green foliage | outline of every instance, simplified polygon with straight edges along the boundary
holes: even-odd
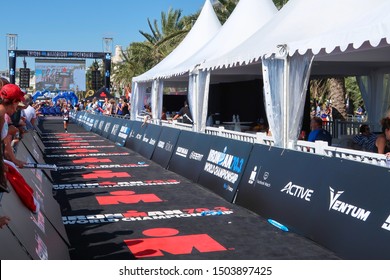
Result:
[[[350,98],[353,102],[354,108],[358,108],[359,105],[363,104],[363,99],[357,82],[356,77],[346,77],[345,80],[346,89],[346,93]]]

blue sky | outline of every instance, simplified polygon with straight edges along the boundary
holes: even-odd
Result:
[[[46,50],[69,51],[103,52],[103,37],[113,38],[113,46],[122,45],[124,49],[132,42],[144,40],[139,30],[150,32],[147,22],[148,18],[152,20],[161,18],[161,12],[168,12],[169,8],[182,10],[182,15],[187,15],[197,12],[203,7],[205,0],[111,0],[107,1],[99,0],[68,0],[64,1],[52,0],[27,0],[11,1],[2,2],[2,11],[0,29],[0,71],[8,68],[7,45],[7,34],[18,34],[17,43],[19,50]],[[28,68],[34,69],[34,58],[26,58]],[[18,59],[16,67],[22,67],[22,59]]]

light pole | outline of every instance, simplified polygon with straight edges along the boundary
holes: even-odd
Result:
[[[105,87],[108,92],[110,91],[110,87],[111,67],[111,60],[112,46],[113,38],[109,37],[104,37],[103,40],[103,49],[105,53],[104,64],[104,83]]]
[[[8,41],[7,48],[7,56],[9,58],[5,61],[7,61],[7,68],[9,68],[8,75],[9,78],[11,83],[15,83],[16,67],[16,56],[14,52],[11,51],[17,50],[18,36],[17,34],[11,34],[9,33],[5,36],[7,36],[7,43]]]
[[[113,38],[109,37],[103,37],[103,52],[112,54],[112,48]]]

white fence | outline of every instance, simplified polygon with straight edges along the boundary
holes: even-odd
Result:
[[[384,167],[389,167],[385,155],[346,148],[347,147],[332,146],[328,146],[328,143],[323,141],[310,142],[306,141],[295,141],[289,143],[289,149],[291,149],[302,152],[311,153],[323,156],[332,157],[355,161],[367,164],[371,164]],[[254,133],[236,131],[227,129],[222,126],[217,127],[206,127],[205,133],[211,135],[252,143],[260,144],[270,146],[274,146],[274,141],[272,137],[260,132]],[[346,121],[338,121],[334,122],[328,122],[325,127],[327,129],[332,132],[333,137],[337,136],[341,138],[346,136],[350,136],[359,133],[359,128],[362,122]],[[148,117],[138,115],[137,120],[146,123],[152,123],[158,125],[189,131],[193,131],[193,126],[191,125],[175,121],[170,121],[154,120]]]

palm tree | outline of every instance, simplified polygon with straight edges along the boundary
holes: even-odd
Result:
[[[227,20],[233,11],[236,6],[238,2],[238,0],[217,0],[219,1],[215,1],[214,6],[217,16],[221,23],[222,25]]]
[[[138,31],[145,37],[146,41],[142,43],[144,44],[144,49],[150,52],[152,58],[156,64],[168,55],[181,41],[188,32],[191,26],[186,25],[187,22],[183,21],[181,17],[181,10],[175,10],[175,11],[170,8],[167,14],[163,12],[161,14],[161,31],[157,20],[154,20],[153,23],[148,18],[148,23],[151,33],[149,33],[142,31]]]
[[[346,108],[345,103],[345,96],[346,90],[345,85],[345,81],[344,77],[333,77],[328,79],[329,87],[329,98],[332,102],[332,114],[333,118],[345,120],[347,116]]]

